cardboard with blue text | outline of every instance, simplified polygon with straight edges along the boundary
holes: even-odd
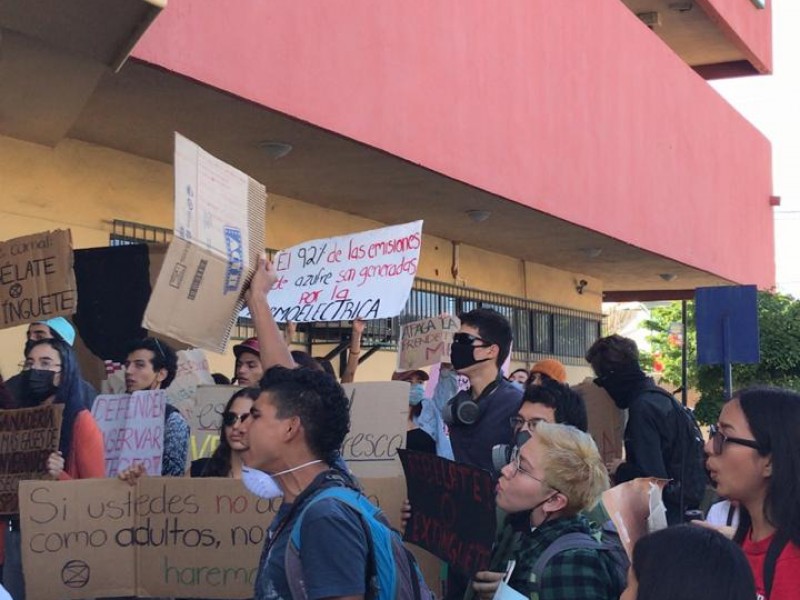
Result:
[[[243,305],[243,292],[264,247],[265,210],[266,194],[264,186],[233,167],[214,157],[192,142],[175,133],[175,231],[145,314],[143,324],[146,328],[198,347],[222,353],[227,343],[231,329]]]

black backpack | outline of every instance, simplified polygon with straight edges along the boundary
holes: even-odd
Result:
[[[669,398],[678,415],[677,421],[678,437],[675,443],[674,452],[677,452],[679,461],[678,472],[673,472],[675,461],[671,458],[667,465],[671,480],[664,489],[663,495],[679,506],[682,518],[687,509],[699,507],[704,497],[709,481],[708,473],[705,467],[705,441],[699,426],[692,411],[676,400],[672,394],[660,388],[654,388],[653,390]]]

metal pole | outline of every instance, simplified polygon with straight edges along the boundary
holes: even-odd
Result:
[[[724,388],[725,400],[731,398],[732,394],[732,368],[730,352],[730,317],[726,314],[723,318],[723,370]]]
[[[683,405],[687,407],[688,401],[688,330],[687,301],[684,299],[681,306],[682,324],[681,380],[681,400]]]

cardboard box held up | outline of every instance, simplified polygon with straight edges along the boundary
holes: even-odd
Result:
[[[584,399],[587,410],[589,432],[594,439],[604,462],[623,457],[623,441],[626,418],[625,412],[618,408],[606,391],[593,383],[592,378],[586,378],[583,382],[573,387]]]
[[[178,339],[188,344],[220,353],[224,352],[231,330],[244,303],[242,293],[264,248],[264,237],[266,192],[264,186],[236,169],[215,158],[185,138],[176,133],[175,148],[175,236],[170,245],[144,317],[143,327]]]
[[[78,298],[76,282],[73,268],[74,262],[70,230],[55,230],[17,238],[0,243],[0,329],[46,320],[58,316],[72,315],[76,310]]]

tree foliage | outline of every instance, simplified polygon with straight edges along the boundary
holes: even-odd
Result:
[[[783,294],[768,292],[758,292],[758,310],[760,334],[760,362],[756,365],[733,365],[733,390],[759,384],[783,387],[800,391],[800,301]],[[651,371],[655,360],[663,365],[662,380],[677,387],[681,385],[681,348],[670,334],[673,324],[681,323],[681,302],[674,303],[653,309],[650,318],[641,325],[650,332],[651,354],[642,354],[641,360],[643,368]],[[698,366],[696,356],[696,336],[693,301],[687,304],[688,319],[687,334],[683,337],[688,344],[688,385],[699,391],[700,399],[695,409],[695,414],[700,422],[708,424],[717,420],[724,398],[723,372],[721,366]]]

